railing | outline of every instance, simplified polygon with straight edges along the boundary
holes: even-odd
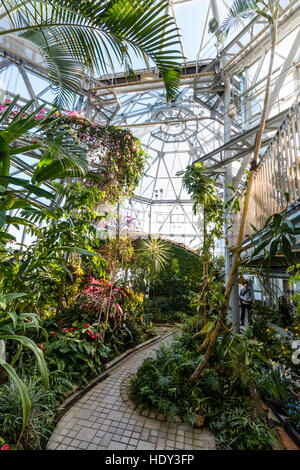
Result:
[[[266,150],[260,162],[254,178],[252,191],[247,218],[245,230],[245,235],[254,233],[251,224],[259,230],[263,227],[268,217],[275,213],[279,213],[283,211],[287,208],[287,202],[284,193],[289,193],[289,206],[300,199],[300,133],[299,110],[299,96],[297,102],[289,110],[286,117],[280,126]],[[234,245],[234,235],[231,240],[231,244]],[[237,219],[241,218],[242,208]]]

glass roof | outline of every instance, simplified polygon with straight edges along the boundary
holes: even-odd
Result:
[[[93,112],[90,116],[99,122],[131,128],[133,134],[141,140],[143,148],[149,156],[144,174],[133,198],[124,204],[124,211],[134,218],[135,230],[148,233],[158,233],[196,248],[201,245],[201,214],[196,217],[192,210],[192,201],[182,185],[182,177],[176,174],[196,160],[203,160],[208,173],[212,167],[218,190],[222,194],[224,182],[224,168],[219,163],[224,154],[217,151],[224,143],[224,87],[215,81],[219,55],[225,58],[226,65],[237,54],[241,53],[254,37],[266,28],[266,23],[261,21],[249,26],[247,21],[233,29],[222,44],[218,40],[216,34],[211,32],[215,18],[220,25],[227,16],[232,0],[170,0],[168,12],[173,16],[180,31],[182,51],[187,61],[181,65],[191,69],[183,79],[176,97],[171,103],[167,104],[162,82],[156,84],[155,65],[133,57],[133,64],[136,74],[140,74],[140,82],[128,83],[123,65],[115,63],[111,74],[91,79],[91,89],[94,83],[99,89],[100,101],[109,103],[103,105],[99,113]],[[269,58],[269,49],[259,50],[249,48],[249,55],[242,55],[230,72],[232,87],[230,101],[233,112],[231,122],[231,138],[256,125],[259,121],[264,93],[265,81]],[[1,35],[0,50],[2,57],[0,64],[0,89],[3,96],[13,96],[18,93],[24,102],[34,96],[39,103],[52,103],[54,98],[45,75],[38,72],[38,67],[23,66],[21,60],[28,58],[38,60],[30,48],[7,45]],[[299,51],[293,51],[293,59],[281,84],[284,67],[298,36],[299,22],[295,14],[295,19],[282,29],[276,50],[272,85],[277,86],[276,98],[268,116],[274,116],[286,109],[294,102],[299,89],[295,68],[299,62]],[[14,162],[11,175],[30,179],[31,168],[39,161],[32,156],[20,155]],[[207,83],[197,76],[202,64],[213,72],[211,81]],[[292,14],[298,6],[296,1],[280,0],[282,13],[290,6]],[[20,55],[20,60],[6,64],[6,50]],[[237,174],[243,161],[237,158],[232,164],[233,177]],[[83,96],[81,109],[88,110],[87,96]],[[277,123],[265,133],[266,140],[276,129]],[[254,136],[245,141],[248,146],[253,142]],[[147,78],[150,66],[152,75]]]

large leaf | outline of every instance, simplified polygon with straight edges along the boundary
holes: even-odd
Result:
[[[24,336],[16,335],[2,335],[2,339],[7,340],[14,340],[19,342],[33,351],[37,359],[41,375],[45,388],[47,389],[49,385],[48,369],[42,352],[39,348],[31,339]]]
[[[5,224],[6,216],[5,212],[2,210],[0,210],[0,228]]]
[[[96,1],[58,0],[35,2],[27,0],[21,12],[19,0],[10,0],[10,20],[13,25],[11,29],[0,34],[16,33],[39,47],[45,59],[54,88],[58,95],[58,102],[63,103],[70,102],[75,93],[80,87],[84,69],[88,67],[97,74],[108,73],[107,64],[112,64],[116,59],[118,63],[131,65],[131,57],[135,55],[141,58],[146,56],[153,60],[160,71],[166,87],[168,99],[174,98],[178,88],[179,78],[179,63],[183,61],[177,28],[174,19],[166,13],[170,0],[163,0],[155,2],[151,0],[106,0],[100,2]],[[6,0],[0,0],[3,6],[7,5]]]
[[[12,300],[22,297],[28,294],[22,293],[9,293],[11,294],[0,295],[0,308],[1,306],[4,310],[6,308],[7,304],[9,304]]]
[[[29,417],[31,409],[31,404],[27,388],[23,381],[20,378],[17,374],[14,368],[11,366],[0,357],[0,364],[6,371],[10,377],[16,385],[19,391],[20,396],[22,404],[23,418],[23,425],[22,427],[23,431],[24,431],[28,422]]]
[[[22,187],[27,190],[31,193],[34,194],[39,197],[44,197],[48,199],[54,199],[55,196],[56,195],[45,190],[31,184],[27,181],[22,179],[9,176],[0,176],[0,183],[3,182],[9,183],[15,186],[19,186]]]
[[[52,251],[56,252],[57,251],[64,251],[78,253],[83,255],[96,257],[100,257],[101,255],[79,247],[66,246],[62,246],[54,249],[50,251]]]

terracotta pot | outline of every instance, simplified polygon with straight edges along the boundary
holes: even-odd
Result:
[[[201,415],[196,413],[191,409],[190,408],[190,412],[194,415],[195,419],[193,426],[199,428],[203,427],[205,419],[205,415]]]
[[[196,414],[195,417],[196,419],[194,425],[195,427],[199,428],[203,427],[205,419],[205,415],[200,415]]]

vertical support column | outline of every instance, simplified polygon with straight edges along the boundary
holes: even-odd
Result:
[[[227,316],[228,320],[233,322],[234,326],[235,332],[239,334],[239,304],[238,281],[238,276],[237,274],[231,294]],[[231,119],[229,115],[230,95],[230,77],[225,77],[224,84],[225,82],[224,103],[224,142],[229,142],[231,133]],[[229,235],[228,216],[228,211],[225,212],[225,225],[224,229],[225,233],[225,282],[227,283],[232,263],[233,256],[229,251],[228,239]],[[232,196],[232,190],[228,189],[228,185],[232,185],[232,164],[230,163],[225,167],[224,188],[224,202],[226,203]]]
[[[150,203],[149,214],[149,235],[153,234],[152,233],[152,203]]]

